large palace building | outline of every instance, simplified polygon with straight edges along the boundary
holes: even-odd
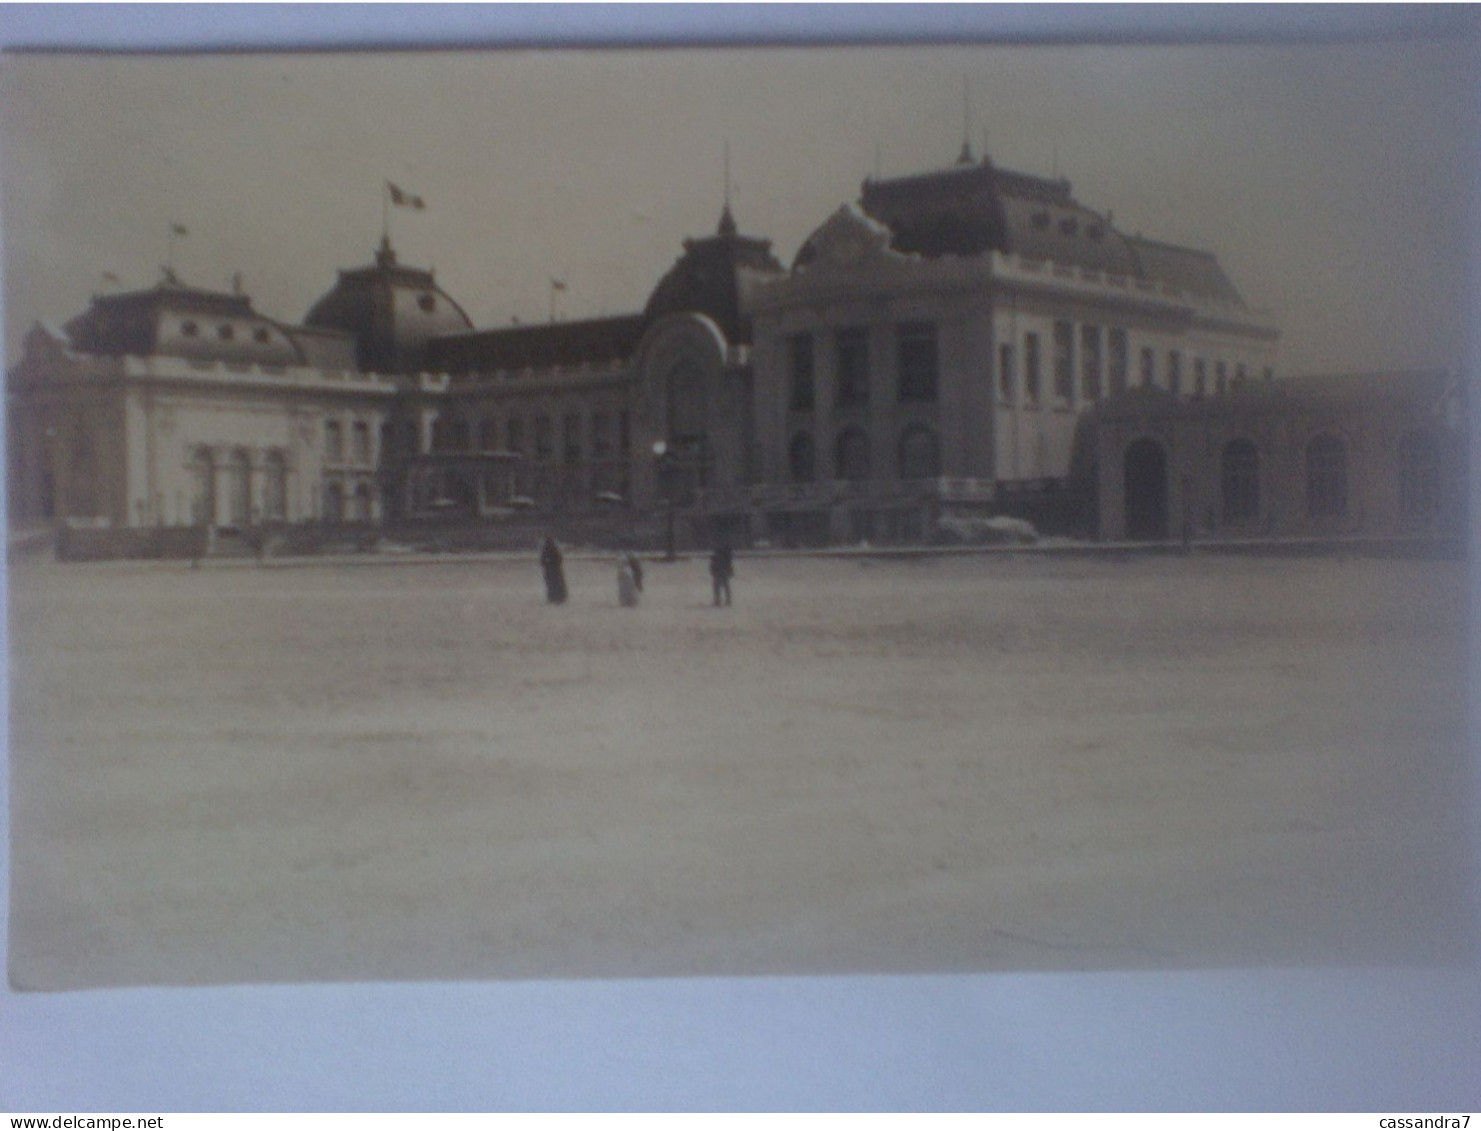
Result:
[[[964,155],[954,168],[863,184],[860,200],[840,207],[807,238],[788,269],[764,240],[740,234],[727,204],[714,235],[690,240],[640,312],[618,317],[479,330],[428,271],[400,264],[387,238],[369,265],[345,271],[296,325],[258,313],[247,296],[191,288],[169,273],[152,289],[101,296],[64,327],[34,326],[7,381],[12,520],[57,520],[120,553],[151,553],[258,532],[458,530],[487,545],[532,525],[652,538],[666,520],[681,542],[796,545],[927,540],[948,516],[1020,515],[1049,530],[1111,539],[1432,531],[1455,523],[1464,453],[1459,382],[1438,374],[1292,380],[1276,377],[1277,325],[1247,304],[1212,254],[1126,234],[1074,197],[1067,182],[1002,170]]]

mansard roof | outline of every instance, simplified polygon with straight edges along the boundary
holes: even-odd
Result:
[[[1210,253],[1123,234],[1114,227],[1109,213],[1098,213],[1076,200],[1069,181],[998,168],[987,157],[980,163],[961,163],[948,169],[863,183],[860,204],[866,214],[889,228],[891,249],[932,259],[945,255],[974,256],[993,251],[1165,284],[1196,296],[1243,305],[1239,294]],[[812,252],[805,242],[794,266],[805,266]]]
[[[642,315],[648,323],[670,313],[693,312],[706,314],[718,324],[731,342],[749,342],[751,334],[750,318],[743,313],[743,296],[752,279],[779,276],[786,270],[771,252],[771,241],[739,235],[727,203],[714,236],[701,239],[685,239],[681,256],[656,285]]]
[[[484,373],[619,362],[633,354],[647,324],[640,314],[587,320],[490,329],[444,336],[431,341],[428,346],[428,367],[436,371],[454,373]]]

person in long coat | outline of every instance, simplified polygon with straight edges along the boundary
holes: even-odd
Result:
[[[542,545],[540,555],[540,563],[545,583],[548,603],[561,605],[567,600],[568,592],[563,567],[563,557],[553,537],[546,537]]]
[[[733,557],[732,551],[727,544],[722,543],[712,553],[709,563],[709,569],[712,579],[715,606],[729,606],[731,602],[731,588],[730,581],[734,574]]]
[[[618,593],[620,605],[624,607],[636,607],[639,603],[639,594],[641,586],[633,570],[633,564],[634,560],[631,555],[625,555],[618,558]]]

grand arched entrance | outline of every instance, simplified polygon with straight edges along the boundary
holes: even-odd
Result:
[[[1124,463],[1125,535],[1130,540],[1154,540],[1166,538],[1168,533],[1168,506],[1167,457],[1161,445],[1150,439],[1141,439],[1130,445],[1125,452]]]

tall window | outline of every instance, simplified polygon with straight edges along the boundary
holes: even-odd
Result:
[[[505,446],[508,451],[522,455],[524,448],[523,419],[516,417],[511,417],[506,422],[505,430],[506,440]]]
[[[337,524],[344,521],[344,492],[342,484],[336,480],[330,480],[324,485],[323,518],[325,522]]]
[[[855,482],[868,480],[870,476],[869,444],[867,436],[862,429],[855,427],[846,429],[838,436],[835,455],[836,478]]]
[[[497,421],[490,417],[485,417],[480,421],[478,433],[478,447],[481,452],[494,451],[498,449],[497,430]]]
[[[619,412],[618,419],[618,442],[619,452],[625,456],[630,452],[631,440],[630,418],[628,410],[624,409]]]
[[[1315,437],[1307,446],[1306,455],[1308,510],[1312,518],[1341,517],[1347,513],[1347,485],[1345,445],[1338,437],[1326,434]]]
[[[789,446],[788,453],[789,470],[791,481],[798,483],[811,483],[815,476],[815,447],[811,436],[804,432],[794,436]]]
[[[273,449],[267,455],[264,463],[262,500],[263,518],[267,520],[281,520],[286,518],[286,465],[282,453]]]
[[[230,454],[227,468],[228,478],[228,523],[240,526],[251,522],[251,468],[249,455],[245,450],[237,449]]]
[[[580,422],[580,414],[572,412],[565,414],[563,421],[563,453],[564,463],[568,466],[573,466],[579,464],[581,457]]]
[[[869,363],[867,330],[855,328],[841,331],[836,335],[835,344],[837,375],[836,401],[837,407],[855,407],[867,405],[869,398]]]
[[[1228,389],[1228,372],[1226,362],[1221,360],[1216,363],[1215,370],[1215,391],[1216,395],[1222,395],[1226,393]]]
[[[547,415],[541,414],[534,418],[534,440],[535,458],[542,461],[549,460],[553,453],[553,439],[551,418]]]
[[[1089,402],[1099,401],[1102,395],[1102,358],[1101,345],[1102,339],[1100,326],[1084,325],[1081,329],[1082,379],[1082,400]]]
[[[353,521],[362,523],[372,521],[372,503],[371,488],[368,483],[361,482],[356,486],[353,497],[353,505],[351,515]]]
[[[1255,519],[1259,512],[1259,466],[1258,451],[1253,442],[1242,438],[1229,442],[1223,449],[1221,461],[1221,479],[1224,522],[1230,523]]]
[[[367,421],[355,421],[351,428],[351,447],[352,459],[361,465],[368,464],[371,458],[370,430]]]
[[[611,452],[610,417],[604,412],[594,412],[591,417],[591,449],[593,457],[599,459],[606,458]]]
[[[790,385],[789,407],[791,411],[812,411],[815,404],[815,367],[813,338],[811,334],[801,333],[788,338]]]
[[[1040,345],[1039,334],[1028,332],[1025,336],[1024,349],[1024,396],[1026,404],[1032,407],[1038,407],[1040,396]]]
[[[1182,390],[1182,360],[1181,353],[1175,349],[1168,352],[1167,367],[1167,388],[1173,395],[1180,395]]]
[[[325,422],[324,428],[325,442],[325,457],[327,462],[334,463],[342,463],[344,456],[343,426],[337,421],[330,420]]]
[[[938,376],[938,354],[936,326],[930,323],[904,323],[898,328],[898,399],[903,402],[935,400],[937,396]]]
[[[1194,359],[1193,365],[1194,387],[1194,395],[1201,398],[1207,394],[1207,367],[1205,359],[1199,357]]]
[[[1422,432],[1414,432],[1403,437],[1398,448],[1399,504],[1401,517],[1411,520],[1433,518],[1440,510],[1440,456],[1438,446],[1432,435]]]
[[[937,478],[940,474],[939,443],[936,434],[927,427],[917,425],[906,428],[900,437],[898,457],[899,463],[899,477],[904,480]]]
[[[1013,347],[1010,343],[1003,343],[999,348],[998,373],[998,383],[1000,400],[1006,404],[1012,404],[1015,397],[1015,383]]]
[[[215,520],[215,488],[214,462],[211,450],[203,446],[194,450],[191,462],[192,499],[191,510],[192,525],[213,525]]]
[[[1151,347],[1142,348],[1140,355],[1140,382],[1142,387],[1149,389],[1154,387],[1156,380],[1155,352]]]
[[[1108,333],[1109,373],[1109,386],[1112,396],[1123,393],[1127,390],[1129,349],[1127,332],[1123,329],[1113,328]]]
[[[1069,405],[1073,396],[1073,324],[1067,321],[1055,321],[1053,328],[1053,397],[1056,405]]]

